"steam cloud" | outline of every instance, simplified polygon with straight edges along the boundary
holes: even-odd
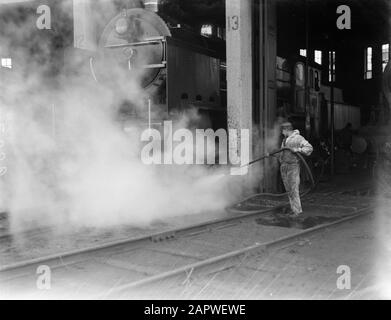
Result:
[[[81,72],[81,66],[88,61],[74,61],[73,67],[61,69],[61,73],[54,76],[51,67],[52,56],[61,56],[63,49],[53,49],[50,36],[46,41],[36,36],[34,17],[23,21],[10,19],[4,24],[0,38],[1,52],[8,52],[14,61],[13,70],[1,70],[6,76],[0,84],[2,92],[0,102],[2,120],[6,120],[5,140],[7,173],[1,180],[1,207],[9,212],[12,231],[27,226],[48,224],[97,227],[122,224],[147,225],[157,219],[173,216],[196,213],[201,211],[222,209],[229,202],[224,181],[203,179],[211,174],[211,169],[203,167],[167,166],[145,166],[140,160],[140,124],[131,124],[131,130],[126,134],[117,118],[119,105],[126,99],[139,108],[143,107],[143,92],[136,79],[121,79],[123,72],[116,72],[113,65],[107,65],[108,71],[117,78],[116,84],[123,84],[115,92]],[[22,61],[24,67],[21,71],[18,61]],[[66,8],[64,15],[72,11]],[[182,124],[190,120],[183,119]]]

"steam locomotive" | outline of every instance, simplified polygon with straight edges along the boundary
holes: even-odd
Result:
[[[91,74],[96,81],[111,82],[112,78],[118,76],[118,68],[124,79],[131,77],[135,74],[139,75],[139,82],[145,93],[145,109],[137,110],[125,102],[121,111],[122,115],[127,115],[150,119],[153,123],[158,123],[167,118],[176,118],[191,108],[196,111],[202,120],[196,125],[200,128],[205,127],[220,128],[225,126],[225,75],[224,61],[225,57],[225,45],[223,40],[208,38],[188,31],[178,25],[172,26],[155,13],[142,8],[135,7],[123,10],[108,22],[99,38],[97,54],[90,64]],[[113,75],[105,67],[108,63],[118,67]]]
[[[125,123],[129,118],[157,124],[168,118],[173,119],[178,118],[189,110],[195,111],[200,120],[197,124],[198,128],[209,127],[217,129],[226,126],[225,44],[224,40],[204,36],[174,22],[168,17],[163,18],[158,14],[150,10],[139,0],[97,0],[93,1],[51,0],[33,0],[1,5],[0,25],[4,31],[11,24],[26,24],[33,36],[29,38],[18,35],[0,51],[2,57],[12,56],[13,72],[25,68],[29,63],[25,57],[19,59],[13,53],[18,51],[18,46],[25,48],[30,45],[35,57],[41,56],[49,73],[54,76],[74,68],[84,68],[91,80],[106,85],[115,91],[115,84],[121,81],[121,86],[136,79],[144,93],[142,106],[135,106],[131,101],[123,100],[121,104],[118,119]],[[38,19],[51,22],[47,27],[37,28]],[[0,68],[1,74],[5,84],[9,69]],[[42,17],[42,6],[48,7],[47,17]],[[14,37],[5,31],[5,38]],[[45,52],[38,52],[44,46]]]
[[[308,74],[306,75],[306,62],[304,57],[296,57],[289,59],[277,57],[276,70],[277,104],[278,115],[285,118],[289,118],[302,132],[306,132],[306,126],[310,127],[311,139],[317,139],[328,136],[331,128],[331,104],[330,89],[329,85],[322,83],[322,67],[316,63],[308,62]],[[359,107],[347,104],[343,101],[343,94],[342,90],[338,88],[334,88],[334,127],[337,131],[344,128],[347,123],[352,123],[354,129],[358,129],[361,124],[361,113]],[[309,117],[306,120],[306,96],[306,85],[308,86],[308,113]],[[306,77],[308,80],[308,84],[306,84]]]

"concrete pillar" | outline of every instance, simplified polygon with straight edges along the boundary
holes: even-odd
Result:
[[[252,159],[252,133],[253,88],[253,58],[252,54],[253,50],[252,43],[252,0],[226,0],[226,36],[227,58],[227,109],[228,129],[237,129],[240,134],[240,129],[249,129],[250,142],[250,153],[249,158]],[[240,152],[240,145],[238,144],[236,152]]]

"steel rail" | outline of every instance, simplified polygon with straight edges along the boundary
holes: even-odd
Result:
[[[107,249],[124,246],[129,247],[130,245],[137,246],[145,243],[163,241],[186,235],[192,235],[217,229],[221,225],[223,226],[228,223],[245,221],[254,217],[278,211],[287,206],[289,203],[283,203],[263,210],[246,210],[240,211],[240,214],[228,217],[220,218],[179,228],[175,228],[164,231],[133,238],[129,238],[103,243],[99,245],[72,250],[32,259],[25,260],[11,264],[0,266],[0,273],[31,267],[35,265],[47,264],[64,265],[87,260],[89,256],[95,254],[100,251]],[[359,212],[356,207],[351,206],[327,205],[317,205],[321,207],[327,207],[349,209]],[[33,229],[18,233],[18,235],[24,234],[28,235],[40,231]],[[0,236],[0,239],[15,236],[10,234]],[[51,230],[48,226],[46,230]],[[73,259],[76,261],[71,261]]]

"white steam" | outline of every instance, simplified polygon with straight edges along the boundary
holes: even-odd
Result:
[[[40,43],[36,55],[28,49],[39,44],[32,42],[37,31],[30,27],[30,20],[20,24],[8,24],[12,30],[4,30],[0,39],[3,50],[8,50],[15,62],[13,70],[7,73],[7,81],[2,83],[1,109],[2,117],[8,117],[5,136],[7,173],[1,180],[2,205],[9,213],[12,229],[50,223],[60,225],[85,226],[104,226],[122,224],[146,225],[157,219],[163,219],[167,217],[221,209],[228,203],[224,180],[203,179],[211,174],[212,170],[205,167],[167,166],[146,166],[140,160],[141,143],[140,138],[141,124],[134,124],[130,134],[126,134],[117,119],[118,109],[122,101],[126,99],[141,109],[143,93],[136,80],[122,79],[123,71],[115,75],[123,86],[114,92],[103,85],[94,82],[92,77],[83,75],[78,68],[69,70],[54,77],[47,66],[53,52],[49,50],[48,42]],[[17,61],[29,61],[24,70],[18,70]],[[109,64],[111,74],[117,71]],[[20,45],[14,47],[15,38]],[[20,46],[27,39],[32,39]]]

